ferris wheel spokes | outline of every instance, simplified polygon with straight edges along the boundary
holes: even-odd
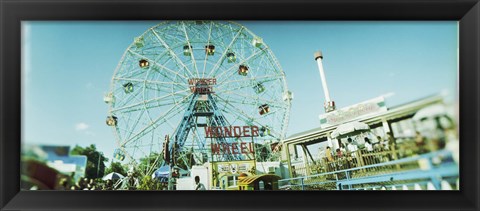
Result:
[[[174,56],[177,63],[181,65],[188,73],[189,77],[193,77],[193,73],[192,72],[180,59],[177,55],[167,43],[154,31],[156,30],[151,29],[151,30],[155,35],[162,45],[169,51],[170,55]]]
[[[166,115],[173,114],[178,114],[176,113],[185,109],[181,106],[173,106],[161,116],[160,116],[148,125],[143,128],[137,133],[132,137],[127,140],[126,140],[120,145],[124,145],[132,141],[136,139],[134,138],[141,138],[141,135],[147,133],[155,128],[154,125],[158,123],[161,124],[165,122],[167,120],[164,118],[169,117]],[[163,120],[163,122],[159,122],[162,120]]]
[[[208,48],[211,46],[211,39],[213,24],[213,22],[210,22],[210,24],[208,36],[207,43],[205,47]],[[207,59],[209,54],[206,51],[206,55],[204,60],[204,64],[202,74],[202,76],[200,77],[204,78],[207,64]]]
[[[185,36],[186,41],[189,48],[191,48],[188,50],[192,51],[192,46],[190,42],[190,38],[189,40],[187,32],[184,22],[181,22]],[[190,55],[192,63],[193,66],[196,71],[197,74],[195,75],[199,76],[200,75],[198,69],[195,58],[194,59],[194,55],[192,52]]]
[[[237,71],[232,71],[233,69],[237,67],[238,69],[238,66],[233,66],[227,69],[223,72],[216,76],[218,80],[222,80],[225,78],[229,78],[233,76],[236,72]],[[240,65],[243,64],[247,63],[249,60],[254,59],[258,56],[262,55],[261,53],[267,48],[264,48],[260,50],[256,50],[253,54],[239,62]],[[223,78],[220,77],[224,75],[227,75]]]
[[[236,41],[238,37],[241,33],[243,31],[243,27],[240,28],[240,29],[233,38],[232,40],[226,48],[220,58],[217,62],[213,67],[209,73],[207,77],[212,77],[212,74],[215,75],[217,70],[218,70],[219,66],[220,63],[223,62],[223,59],[226,55],[229,50],[231,51],[232,46],[235,41]]]
[[[144,108],[144,106],[146,106],[151,103],[155,103],[160,102],[165,99],[171,98],[174,96],[176,96],[183,93],[188,93],[189,89],[186,89],[184,90],[162,96],[150,99],[145,101],[141,101],[137,103],[129,105],[126,105],[122,107],[112,110],[109,112],[113,113],[121,111],[128,109],[136,109],[137,107],[140,109]],[[182,101],[192,94],[189,94],[185,96],[180,96],[182,100],[179,101]],[[151,107],[150,105],[147,107],[152,108],[158,107],[159,106],[152,105]]]
[[[170,69],[170,68],[167,67],[160,64],[155,61],[151,60],[155,65],[170,72],[170,73],[174,73],[173,74],[178,76],[186,80],[185,81],[185,83],[188,79],[188,78],[182,75],[181,75],[175,71]],[[139,54],[135,52],[130,50],[131,53],[137,56],[142,59],[143,58],[147,59],[147,60],[150,58],[146,58],[146,57]]]

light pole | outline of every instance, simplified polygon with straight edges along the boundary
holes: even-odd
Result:
[[[99,152],[98,153],[99,157],[98,159],[97,170],[97,174],[96,176],[98,179],[100,166],[100,161],[103,155],[103,153]]]

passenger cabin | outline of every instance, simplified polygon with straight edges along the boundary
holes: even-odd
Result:
[[[192,51],[192,46],[190,45],[191,46],[187,45],[184,45],[183,48],[183,52],[184,56],[190,56]]]
[[[114,158],[120,161],[123,161],[125,159],[125,155],[121,149],[115,149],[114,152]]]
[[[259,37],[255,37],[252,42],[252,44],[256,47],[260,47],[263,43],[263,39]]]
[[[139,66],[142,68],[144,68],[144,69],[149,67],[149,62],[147,60],[143,59],[142,58],[139,62]]]
[[[108,104],[114,103],[115,102],[115,98],[113,94],[114,93],[108,93],[108,94],[104,96],[104,102]]]
[[[113,116],[108,116],[106,120],[106,124],[109,126],[116,126],[117,124],[117,117],[112,115]]]
[[[267,126],[262,126],[259,130],[259,135],[262,137],[269,135],[270,135],[270,128]]]
[[[248,74],[248,70],[249,70],[248,66],[244,65],[240,65],[238,70],[238,74],[244,76],[246,76]]]
[[[214,55],[215,50],[215,46],[213,45],[207,45],[206,47],[205,45],[205,50],[206,54],[210,56]]]
[[[133,92],[133,84],[130,82],[127,83],[123,85],[125,93],[128,93],[126,94]]]
[[[262,83],[257,83],[254,87],[255,91],[257,94],[261,93],[265,91],[265,88]]]
[[[259,107],[259,114],[262,115],[269,113],[269,106],[268,104],[264,104],[260,106]]]
[[[137,48],[140,48],[144,46],[144,41],[143,37],[138,37],[134,38],[134,43]]]
[[[233,52],[229,52],[226,54],[228,63],[232,63],[236,61],[236,57],[234,53]]]

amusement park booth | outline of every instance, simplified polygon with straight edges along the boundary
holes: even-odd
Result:
[[[280,162],[256,162],[253,160],[245,160],[241,161],[230,161],[206,163],[200,166],[192,166],[190,177],[185,177],[177,179],[177,190],[192,190],[195,186],[194,178],[199,175],[200,179],[200,182],[205,185],[207,190],[274,190],[278,189],[278,179],[285,178],[284,174],[288,174],[287,169],[283,170],[284,166],[280,165]]]
[[[453,128],[455,112],[455,106],[447,105],[444,101],[444,96],[440,95],[435,95],[394,107],[387,108],[383,97],[377,98],[320,115],[320,125],[321,127],[292,135],[283,141],[282,158],[289,168],[289,177],[292,178],[316,174],[328,171],[327,167],[322,168],[321,164],[325,159],[326,148],[329,147],[333,154],[342,144],[347,145],[347,137],[332,138],[333,132],[338,129],[340,125],[352,122],[357,122],[367,125],[369,133],[373,134],[370,139],[374,145],[378,142],[377,137],[385,140],[390,133],[395,144],[406,140],[412,142],[415,138],[416,132],[422,132],[422,135],[429,135],[425,131],[435,132],[441,131],[439,135],[444,135],[443,131],[447,128]],[[362,138],[359,138],[355,141],[359,147],[364,145],[363,139],[368,136],[362,134]],[[442,118],[446,118],[449,126],[441,126]],[[392,147],[390,152],[392,155],[400,153]],[[437,110],[438,112],[425,115],[425,110],[431,111]],[[442,113],[438,109],[429,109],[433,107],[440,107],[445,108]],[[360,162],[355,167],[367,165]],[[430,115],[431,118],[426,117]]]
[[[247,176],[239,178],[238,190],[278,190],[278,181],[280,177],[274,174],[263,174],[261,175]]]

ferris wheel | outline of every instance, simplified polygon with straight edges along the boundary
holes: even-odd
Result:
[[[288,89],[284,73],[273,53],[261,39],[243,26],[234,22],[212,21],[167,21],[152,27],[136,38],[126,50],[117,67],[112,78],[110,88],[103,100],[109,105],[106,123],[114,132],[117,147],[115,158],[139,166],[142,159],[154,157],[158,158],[164,148],[165,136],[181,140],[180,146],[170,143],[178,154],[191,156],[197,163],[206,162],[208,158],[209,145],[213,141],[206,137],[204,128],[209,125],[224,126],[234,125],[245,126],[259,126],[260,134],[254,141],[260,143],[283,140],[286,133],[292,95]],[[203,83],[208,92],[199,92],[199,82]],[[201,114],[198,109],[200,105],[207,105]],[[158,162],[147,162],[147,165],[158,166]],[[211,104],[199,104],[206,101]],[[214,117],[208,118],[208,113]]]

